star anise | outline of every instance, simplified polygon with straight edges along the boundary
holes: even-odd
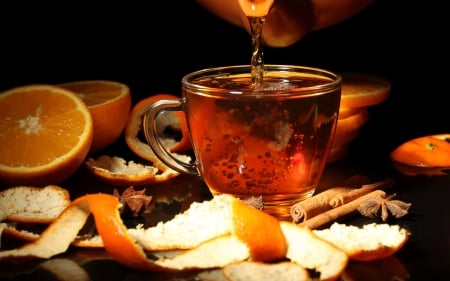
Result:
[[[146,189],[145,188],[137,192],[132,185],[123,191],[121,196],[117,190],[118,189],[114,189],[114,194],[119,200],[122,205],[119,211],[122,213],[129,211],[133,217],[137,217],[148,208],[151,202],[152,197],[145,194]]]
[[[358,207],[358,211],[364,216],[372,218],[380,217],[384,222],[388,220],[389,216],[392,216],[396,218],[400,218],[408,214],[408,211],[412,204],[404,202],[400,200],[392,200],[396,195],[395,193],[391,195],[386,197],[379,196],[373,197],[367,199]]]
[[[255,207],[256,209],[263,210],[264,208],[264,204],[262,196],[257,196],[259,197],[251,197],[243,199],[242,201],[251,206]]]

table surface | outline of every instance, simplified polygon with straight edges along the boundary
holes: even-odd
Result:
[[[408,272],[411,280],[440,280],[444,277],[450,277],[449,270],[450,262],[450,207],[448,203],[450,196],[450,177],[446,174],[438,176],[417,175],[413,176],[402,173],[396,168],[388,158],[384,156],[376,158],[368,153],[361,153],[359,144],[355,143],[353,150],[347,158],[338,162],[328,165],[322,179],[321,188],[325,188],[353,175],[357,174],[368,175],[373,181],[389,177],[393,179],[395,183],[388,193],[396,193],[396,198],[412,204],[408,215],[402,218],[388,221],[393,224],[398,224],[411,232],[410,238],[406,245],[392,257],[381,262],[376,262],[360,264],[350,264],[348,270],[354,268],[355,273],[362,270],[363,281],[373,272],[378,276],[397,267]],[[166,273],[142,272],[137,272],[124,267],[114,261],[101,249],[70,248],[66,253],[52,258],[54,260],[60,258],[74,262],[93,280],[141,280],[148,278],[159,280],[194,280],[199,277],[197,272]],[[210,195],[202,182],[189,176],[180,176],[163,185],[148,186],[147,191],[158,198],[177,197],[178,199],[163,203],[153,211],[155,215],[150,217],[166,220],[187,206],[179,203],[180,197],[189,202],[202,200]],[[12,266],[0,265],[0,279],[5,280],[50,280],[55,277],[36,265],[46,260],[23,263]],[[70,191],[73,198],[88,192],[101,192],[112,193],[112,187],[98,180],[81,168],[73,177],[63,184]],[[373,221],[356,214],[342,222],[357,225]],[[157,222],[145,221],[150,225]],[[167,194],[168,185],[171,191]],[[191,197],[185,197],[188,192]],[[380,280],[377,276],[374,280]]]

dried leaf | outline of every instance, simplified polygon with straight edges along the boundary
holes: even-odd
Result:
[[[148,208],[151,202],[152,197],[145,194],[146,189],[145,188],[139,191],[136,191],[133,186],[129,186],[120,196],[116,188],[114,191],[114,195],[118,197],[121,204],[122,202],[122,206],[119,211],[122,213],[129,211],[133,217],[137,217]]]
[[[264,206],[264,204],[262,196],[257,196],[259,197],[251,197],[243,199],[243,202],[256,208],[256,209],[263,210]]]

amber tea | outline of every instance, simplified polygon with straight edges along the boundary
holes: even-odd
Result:
[[[251,197],[262,198],[265,211],[282,219],[290,217],[290,206],[299,201],[312,195],[319,181],[325,166],[335,130],[340,100],[340,77],[327,71],[312,68],[266,65],[263,81],[256,88],[252,81],[250,66],[238,66],[204,70],[186,76],[183,80],[183,96],[176,108],[171,105],[161,107],[185,111],[187,119],[196,161],[185,165],[175,164],[158,153],[158,147],[154,147],[156,154],[171,167],[179,171],[201,176],[213,195],[223,193],[232,194],[245,200]],[[152,107],[149,112],[165,109]],[[150,145],[153,138],[151,132],[148,136]]]

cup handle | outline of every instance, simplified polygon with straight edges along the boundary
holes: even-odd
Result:
[[[156,119],[158,115],[168,111],[183,111],[181,98],[177,100],[159,100],[149,106],[146,111],[143,117],[143,129],[145,137],[148,143],[157,157],[165,164],[169,167],[178,172],[195,176],[200,176],[200,174],[195,163],[187,163],[178,159],[169,152],[163,145],[159,138],[156,123]]]

